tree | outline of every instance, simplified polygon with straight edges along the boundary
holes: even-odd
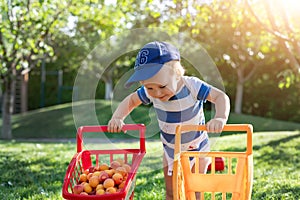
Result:
[[[215,0],[212,4],[206,5],[200,5],[198,1],[174,1],[167,11],[162,14],[166,20],[162,22],[171,29],[177,29],[177,31],[182,31],[189,32],[192,38],[202,43],[214,58],[221,71],[226,74],[226,69],[227,66],[236,73],[236,78],[229,81],[236,81],[234,108],[235,113],[242,113],[244,87],[253,77],[258,68],[271,64],[274,60],[274,52],[277,51],[277,56],[281,55],[279,43],[283,46],[291,64],[292,68],[297,69],[299,58],[297,58],[299,49],[299,35],[297,19],[295,13],[296,9],[288,15],[279,7],[274,11],[269,7],[274,3],[279,5],[279,0],[273,1],[263,0],[265,1],[253,1],[251,9],[252,13],[249,10],[250,0],[242,1],[235,0],[227,1],[221,1]],[[278,24],[274,13],[280,13],[281,19],[280,23]],[[257,23],[258,19],[262,25],[270,24],[270,27],[261,28]],[[252,15],[254,9],[256,14],[264,13],[266,17]],[[291,80],[290,76],[285,80]],[[173,16],[168,17],[168,13]]]
[[[255,18],[258,24],[265,30],[277,38],[287,57],[290,63],[291,68],[295,73],[300,73],[300,43],[298,42],[300,38],[300,33],[299,35],[300,28],[298,20],[298,16],[300,6],[299,2],[288,0],[285,1],[281,0],[269,1],[271,0],[264,0],[258,3],[251,3],[250,0],[245,0],[247,7],[249,11]],[[257,12],[256,7],[260,7],[258,6],[263,6],[265,12]]]
[[[234,112],[239,114],[242,113],[244,89],[245,84],[251,80],[257,69],[262,67],[266,64],[268,55],[270,51],[269,45],[273,45],[272,38],[259,29],[256,28],[253,17],[249,16],[244,5],[236,1],[232,1],[231,3],[226,3],[217,6],[218,8],[215,17],[212,17],[214,22],[217,22],[214,27],[218,27],[214,36],[215,41],[219,41],[213,45],[217,44],[218,47],[223,47],[215,51],[221,60],[219,63],[222,67],[229,66],[236,72],[236,84],[234,106]]]
[[[106,41],[108,45],[107,48],[111,45],[109,41],[111,36],[115,36],[122,35],[125,30],[146,27],[150,24],[156,23],[154,18],[153,20],[152,13],[155,12],[149,9],[153,1],[145,0],[143,2],[135,0],[126,0],[114,2],[104,1],[78,1],[69,7],[70,16],[74,22],[74,26],[69,35],[64,35],[55,41],[54,44],[58,58],[54,64],[59,65],[64,68],[78,70],[83,61],[97,46],[102,44]],[[101,74],[100,78],[105,84],[105,99],[111,99],[114,81],[119,78],[119,74],[123,74],[127,69],[121,64],[115,63],[111,63],[112,67],[108,68],[96,63],[90,69],[92,78],[95,78]],[[66,50],[66,45],[72,48],[72,51]],[[124,58],[125,61],[128,58]]]
[[[3,86],[2,111],[2,131],[1,138],[8,139],[12,138],[11,125],[11,116],[13,112],[14,99],[16,82],[16,77],[21,73],[27,72],[39,65],[42,58],[49,58],[54,56],[53,48],[49,45],[51,40],[55,39],[55,33],[60,32],[62,27],[66,26],[66,16],[64,12],[71,2],[58,0],[48,1],[27,1],[21,0],[7,1],[1,0],[0,5],[1,12],[0,25],[0,57],[1,61],[0,66],[0,70],[1,82]]]
[[[254,37],[247,37],[247,32],[251,34],[253,28],[249,19],[245,16],[245,8],[242,8],[237,1],[234,0],[230,1],[215,1],[211,4],[199,4],[198,1],[174,1],[174,5],[170,5],[168,11],[162,15],[168,15],[169,12],[173,16],[167,17],[164,23],[169,25],[179,32],[188,32],[192,38],[201,43],[210,53],[218,65],[222,67],[222,71],[226,70],[226,65],[232,67],[236,73],[236,86],[235,113],[241,113],[243,90],[243,86],[247,80],[249,80],[258,66],[257,66],[252,63],[256,60],[255,56],[259,51],[259,47],[254,47],[251,41]]]

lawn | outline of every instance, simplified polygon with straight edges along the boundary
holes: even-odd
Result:
[[[74,103],[72,109],[72,103],[68,103],[39,109],[22,114],[14,115],[12,119],[13,138],[71,138],[69,139],[75,138],[76,128],[82,125],[92,125],[107,124],[111,116],[112,111],[118,102],[113,102],[102,100],[98,100],[94,102],[82,102]],[[296,123],[269,119],[255,116],[243,115],[239,115],[232,113],[229,118],[228,123],[251,123],[254,127],[254,131],[277,131],[275,130],[285,131],[300,130],[300,123]],[[149,110],[147,106],[141,106],[133,111],[133,112],[130,116],[132,121],[127,120],[127,123],[143,123],[147,125],[151,124],[151,119],[154,118],[154,111],[148,114]],[[93,114],[88,109],[92,104],[95,108],[97,118],[93,119]],[[82,117],[77,117],[73,115],[72,110],[73,109],[79,110]],[[211,118],[211,112],[207,111],[205,112],[207,120]],[[120,137],[118,136],[109,134],[108,137]],[[2,124],[0,120],[0,132]],[[154,135],[156,133],[149,133],[150,135]],[[76,123],[73,119],[76,118]]]
[[[0,199],[15,200],[62,199],[61,190],[64,176],[68,165],[76,150],[76,146],[74,142],[76,130],[73,119],[71,103],[32,111],[26,114],[13,116],[13,132],[14,140],[6,141],[0,140]],[[254,162],[254,182],[252,199],[259,199],[275,200],[279,199],[296,200],[300,199],[300,159],[298,155],[300,148],[300,124],[244,115],[231,114],[229,123],[252,123],[255,131],[253,138]],[[161,144],[157,135],[152,133],[151,137],[147,137],[147,153],[139,170],[135,190],[135,199],[148,200],[163,199],[165,192],[163,174],[161,167],[162,157]],[[245,151],[245,134],[234,134],[229,135],[224,134],[211,142],[213,150],[232,151]],[[114,142],[110,144],[96,143],[94,139],[85,141],[84,147],[88,149],[121,148],[137,145],[134,141],[128,139],[132,135],[114,134],[104,135]],[[99,100],[95,104],[98,119],[100,124],[106,124],[111,114],[111,103]],[[145,115],[148,107],[143,107],[134,111],[132,117],[135,123],[149,123],[149,116]],[[93,125],[83,119],[82,124]],[[84,107],[84,103],[75,105]],[[97,137],[100,135],[91,135],[90,137]],[[208,119],[211,113],[207,112]]]
[[[69,162],[76,150],[74,143],[39,143],[8,141],[0,141],[0,167],[1,173],[0,180],[0,199],[11,199],[15,200],[22,199],[61,199],[61,189],[64,175]],[[296,131],[291,132],[258,132],[254,134],[253,142],[254,156],[254,172],[253,199],[261,200],[262,199],[293,199],[298,200],[300,197],[300,176],[299,172],[300,164],[300,158],[297,156],[300,149],[300,132]],[[148,200],[163,199],[164,193],[164,185],[163,174],[161,168],[161,143],[157,140],[149,140],[147,143],[147,153],[139,170],[135,190],[135,195],[136,199]],[[245,135],[230,135],[219,138],[212,148],[227,151],[237,151],[244,150],[243,146],[241,147],[245,140]],[[133,146],[135,143],[118,142],[116,148],[123,148],[127,145]],[[94,144],[86,144],[85,147],[93,148]]]

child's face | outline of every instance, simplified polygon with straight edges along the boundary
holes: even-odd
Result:
[[[163,66],[159,72],[155,75],[149,79],[140,82],[146,87],[148,93],[151,97],[156,98],[162,101],[168,101],[171,97],[175,95],[178,88],[179,78],[175,71],[168,66]]]

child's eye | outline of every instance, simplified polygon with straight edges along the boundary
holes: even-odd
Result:
[[[147,89],[147,90],[151,90],[154,89],[150,87],[148,88]]]
[[[167,86],[163,85],[165,86],[160,86],[161,89],[165,88]]]

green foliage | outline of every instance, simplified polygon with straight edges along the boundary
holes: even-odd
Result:
[[[245,79],[255,69],[254,74],[245,85],[245,90],[243,109],[244,113],[276,118],[285,120],[300,121],[297,109],[299,100],[299,88],[297,84],[299,79],[295,73],[289,70],[290,66],[282,49],[280,41],[272,34],[262,28],[248,10],[244,1],[233,0],[229,1],[215,1],[211,4],[200,4],[196,1],[173,1],[161,2],[149,0],[138,1],[134,0],[117,1],[114,3],[110,1],[87,1],[83,0],[67,1],[27,1],[17,0],[8,5],[6,1],[1,1],[1,14],[0,33],[6,50],[0,49],[0,56],[2,61],[0,68],[2,77],[11,72],[10,67],[14,67],[18,70],[30,69],[40,65],[41,59],[46,54],[46,64],[47,70],[56,71],[60,69],[64,70],[64,86],[73,86],[78,70],[86,56],[98,45],[105,42],[113,35],[118,35],[128,29],[152,27],[161,29],[171,34],[185,33],[191,38],[203,45],[217,65],[222,76],[226,91],[230,95],[233,109],[234,103],[236,82],[239,80],[237,76],[237,69],[241,69]],[[135,52],[125,53],[111,63],[107,69],[98,63],[93,68],[90,78],[96,78],[103,73],[102,79],[97,88],[96,99],[104,97],[104,82],[107,77],[112,77],[115,85],[124,73],[131,69],[134,63]],[[29,109],[38,109],[40,102],[40,81],[39,70],[32,70],[29,83]],[[57,103],[57,81],[55,77],[47,77],[46,94],[46,107]],[[256,12],[260,15],[264,23],[270,27],[263,5],[252,1]],[[63,90],[62,102],[71,102],[72,90]],[[191,66],[187,68],[188,74],[197,75]],[[300,38],[298,32],[290,33],[292,38]],[[299,28],[294,18],[291,18],[295,28]],[[141,36],[149,40],[149,33]],[[264,97],[273,97],[271,103]],[[288,33],[288,29],[283,28],[281,31]],[[12,59],[16,59],[14,63],[8,61]],[[225,55],[229,56],[229,59],[224,59]],[[105,51],[100,53],[108,56]],[[293,10],[290,14],[296,14]],[[281,19],[279,25],[283,25]],[[277,107],[283,107],[280,111]],[[120,46],[121,50],[125,46]]]
[[[0,4],[2,12],[1,23],[0,28],[1,32],[0,36],[1,48],[0,55],[1,61],[0,65],[1,69],[1,76],[8,76],[14,68],[19,71],[33,67],[39,63],[41,58],[45,55],[52,57],[54,54],[53,48],[49,43],[50,40],[54,39],[54,32],[59,32],[61,27],[65,25],[65,21],[62,14],[68,5],[67,1],[51,1],[51,4],[47,1],[28,1],[19,0],[15,1],[9,1],[5,4],[4,1]]]
[[[279,88],[277,83],[280,81],[284,81],[284,79],[289,77],[278,76],[279,71],[285,72],[286,70],[289,71],[286,65],[282,64],[283,61],[278,61],[273,64],[275,65],[270,65],[264,67],[257,70],[257,73],[253,76],[253,80],[245,85],[244,98],[245,99],[243,109],[243,113],[253,114],[253,115],[279,119],[281,120],[296,121],[296,122],[300,120],[299,116],[299,110],[296,108],[300,106],[300,101],[299,96],[300,86],[296,80],[297,75],[288,74],[295,78],[294,84],[290,83],[289,87],[285,87]],[[274,66],[276,66],[276,70],[274,70]]]
[[[284,70],[279,73],[278,72],[277,78],[280,78],[278,85],[279,88],[282,89],[289,88],[295,84],[296,84],[300,82],[300,75],[298,74],[294,74],[292,70],[288,69]]]

